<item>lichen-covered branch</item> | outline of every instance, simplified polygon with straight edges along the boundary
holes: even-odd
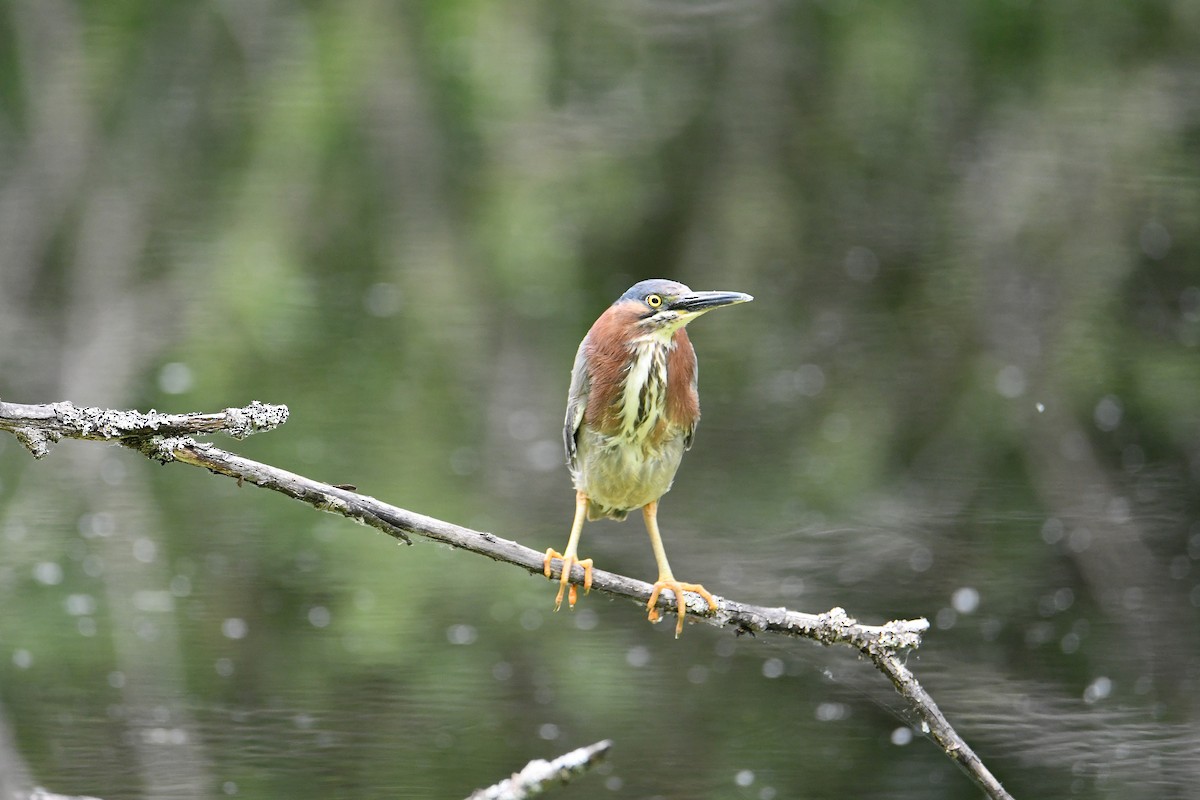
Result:
[[[233,454],[179,433],[225,432],[238,437],[279,425],[286,419],[287,407],[258,404],[217,414],[166,415],[79,409],[66,402],[37,407],[0,403],[0,430],[12,431],[38,458],[46,454],[30,444],[31,434],[44,444],[65,437],[119,441],[162,463],[181,462],[301,500],[318,509],[344,516],[378,529],[410,545],[414,535],[473,552],[542,575],[544,553],[487,532],[477,531],[396,507],[342,486],[331,485]],[[884,674],[918,714],[933,740],[992,800],[1012,800],[1009,794],[947,721],[931,697],[902,662],[902,652],[918,647],[929,622],[924,619],[896,620],[877,626],[860,624],[840,607],[818,614],[758,606],[718,597],[714,611],[698,596],[687,593],[688,619],[733,629],[739,633],[771,633],[806,638],[826,645],[841,644],[855,648]],[[591,589],[645,605],[651,594],[650,583],[594,568]],[[674,611],[674,597],[659,597],[658,606],[666,612]],[[583,584],[583,568],[575,564],[569,579],[574,584]],[[557,579],[562,562],[553,561],[552,577]]]
[[[602,760],[612,746],[612,740],[606,740],[574,750],[549,761],[539,759],[531,761],[519,772],[493,786],[473,792],[466,800],[521,800],[539,795],[553,786],[567,783],[574,778],[585,773]]]
[[[194,434],[224,433],[239,439],[260,431],[270,430],[286,422],[289,413],[286,406],[265,404],[255,401],[243,408],[229,408],[217,413],[162,414],[154,410],[147,412],[80,407],[68,401],[49,404],[31,405],[0,401],[0,430],[9,430],[38,459],[48,454],[50,446],[63,438],[102,440],[125,440],[155,436],[176,436]]]

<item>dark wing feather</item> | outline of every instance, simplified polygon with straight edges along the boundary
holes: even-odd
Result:
[[[579,346],[573,366],[563,431],[564,444],[568,463],[572,470],[577,469],[577,451],[578,436],[588,401],[591,384],[585,353],[587,341],[586,336]]]

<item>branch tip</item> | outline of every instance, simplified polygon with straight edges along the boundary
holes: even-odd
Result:
[[[235,439],[243,439],[257,432],[270,430],[280,426],[288,420],[289,410],[286,405],[271,405],[255,400],[245,407],[224,409],[227,420],[226,432]]]

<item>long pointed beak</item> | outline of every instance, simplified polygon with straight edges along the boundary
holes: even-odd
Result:
[[[718,291],[702,291],[700,292],[692,292],[682,296],[670,303],[669,307],[674,310],[689,314],[700,314],[717,307],[753,301],[752,295],[738,292]]]

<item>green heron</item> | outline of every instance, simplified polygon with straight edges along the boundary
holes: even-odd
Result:
[[[585,520],[608,518],[623,520],[631,510],[641,508],[659,571],[648,605],[650,621],[659,621],[656,603],[663,589],[672,591],[678,607],[677,637],[681,633],[686,611],[685,590],[700,594],[714,610],[717,602],[702,585],[676,581],[667,560],[657,522],[658,501],[670,488],[684,452],[690,448],[699,418],[696,356],[684,326],[713,308],[751,301],[750,294],[720,291],[694,292],[683,284],[656,278],[636,283],[599,317],[579,345],[573,368],[564,428],[564,443],[576,493],[576,512],[564,554],[548,548],[544,561],[544,574],[550,579],[552,558],[561,558],[561,577],[554,608],[559,609],[574,563],[584,567],[584,592],[591,590],[592,559],[578,559],[577,547]],[[571,583],[568,594],[571,607],[577,600],[577,587]]]

